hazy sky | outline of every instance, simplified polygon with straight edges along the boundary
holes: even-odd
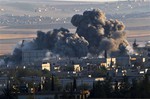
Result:
[[[126,0],[59,0],[62,1],[85,1],[98,2],[105,2],[118,1],[128,1]]]
[[[111,1],[127,1],[127,0],[46,0],[46,1],[84,1],[87,2],[90,1],[90,2],[111,2]],[[0,1],[12,1],[12,0],[0,0]],[[14,0],[14,1],[26,1],[26,0]],[[39,1],[39,0],[30,0],[30,1]],[[41,1],[42,1],[42,0]],[[44,1],[44,0],[43,0]]]

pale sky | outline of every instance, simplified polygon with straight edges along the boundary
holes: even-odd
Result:
[[[83,1],[87,2],[85,1],[89,2],[87,1],[94,2],[106,2],[119,1],[128,1],[126,0],[58,0],[61,1]]]
[[[84,1],[84,2],[112,2],[112,1],[127,1],[127,0],[49,0],[49,1]],[[12,0],[0,0],[0,1],[12,1]],[[36,1],[36,0],[31,0],[31,1]],[[19,1],[19,0],[15,0],[15,1]],[[23,0],[21,0],[22,2]],[[23,1],[26,1],[26,0]],[[42,1],[42,0],[41,0]],[[44,0],[43,0],[44,1]]]

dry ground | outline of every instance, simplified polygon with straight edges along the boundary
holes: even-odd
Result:
[[[109,13],[115,13],[115,12],[111,10],[114,9],[117,9],[114,7],[117,7],[116,4],[112,4],[109,9],[108,9],[104,7],[108,4],[99,6],[99,4],[92,3],[88,3],[84,5],[82,4],[84,3],[71,3],[73,2],[67,3],[69,4],[63,2],[59,3],[57,2],[56,4],[55,2],[49,3],[50,7],[54,7],[57,8],[56,11],[50,11],[46,13],[43,12],[39,13],[33,13],[34,9],[38,7],[43,7],[43,5],[37,3],[29,4],[25,3],[30,6],[28,8],[21,6],[20,7],[20,3],[12,3],[14,4],[8,3],[1,3],[0,1],[0,8],[8,9],[7,11],[8,13],[12,13],[15,15],[22,15],[27,13],[31,15],[32,16],[36,16],[40,14],[44,16],[63,17],[70,17],[76,13],[82,13],[87,7],[88,9],[92,7],[95,8],[100,7],[103,11],[107,10],[106,14]],[[20,28],[13,26],[13,28],[12,28],[8,26],[0,26],[0,55],[2,54],[6,54],[11,53],[16,43],[24,39],[31,39],[36,37],[36,31],[40,29],[41,28],[33,28],[32,26],[29,28],[24,28],[23,26]],[[132,43],[134,40],[135,39],[140,42],[144,42],[150,40],[150,17],[148,16],[146,17],[139,17],[123,19],[123,23],[126,25],[127,29],[127,37],[128,41]],[[122,7],[118,13],[118,14],[123,13],[127,13],[125,14],[131,13],[131,14],[135,12],[142,12],[142,10],[145,10],[145,12],[150,12],[150,5],[149,8],[147,4],[141,6],[140,10],[137,8],[128,10],[128,9],[127,8],[128,4]],[[74,8],[79,9],[81,10],[78,12],[72,12],[72,8],[73,10]],[[45,32],[49,30],[49,28],[44,28],[41,30]],[[70,32],[75,32],[75,28],[72,28],[68,30],[72,31]],[[62,27],[66,25],[65,24],[58,24],[58,26],[60,26],[62,25]],[[62,12],[62,10],[63,8],[64,12]],[[0,15],[4,13],[3,11]],[[111,6],[113,8],[111,9]],[[125,10],[123,9],[127,9],[127,10]],[[17,7],[18,5],[18,9]],[[59,28],[61,27],[57,27]],[[120,4],[121,6],[121,3]]]

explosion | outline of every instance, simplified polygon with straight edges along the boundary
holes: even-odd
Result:
[[[127,40],[126,39],[125,25],[121,22],[117,20],[111,20],[113,19],[107,20],[107,19],[104,12],[99,9],[95,9],[91,11],[86,11],[81,15],[77,14],[72,17],[71,22],[77,29],[76,28],[76,33],[72,33],[67,29],[63,28],[57,29],[52,30],[54,31],[49,31],[46,33],[41,31],[37,31],[37,36],[34,40],[30,41],[23,41],[22,44],[18,44],[13,53],[13,58],[15,58],[15,57],[20,59],[22,51],[27,50],[42,50],[47,49],[51,51],[52,53],[57,54],[61,57],[79,57],[77,58],[88,56],[86,55],[90,54],[94,56],[98,56],[104,52],[105,51],[107,51],[111,57],[124,55],[128,55],[130,46]]]
[[[105,14],[104,12],[99,9],[95,9],[91,11],[86,11],[81,15],[77,14],[72,17],[71,23],[76,27],[77,27],[76,33],[80,36],[82,36],[87,40],[89,44],[88,48],[89,52],[90,53],[97,56],[98,55],[104,51],[106,50],[112,55],[117,52],[117,53],[122,54],[127,54],[128,52],[127,46],[130,46],[126,39],[126,34],[124,30],[125,29],[125,25],[121,22],[117,20],[111,20],[113,19],[108,20],[106,19]]]

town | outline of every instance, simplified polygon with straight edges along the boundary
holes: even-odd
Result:
[[[52,56],[50,51],[46,50],[29,50],[23,51],[22,55],[22,59],[21,66],[17,66],[5,65],[1,68],[0,75],[1,73],[0,81],[1,89],[5,88],[11,90],[11,94],[16,96],[19,99],[26,99],[27,97],[31,97],[31,99],[37,99],[37,97],[41,97],[40,99],[46,99],[43,97],[48,97],[48,99],[71,99],[69,98],[76,99],[80,99],[78,98],[84,99],[88,98],[91,94],[90,92],[93,88],[94,83],[99,82],[104,82],[111,78],[111,82],[112,89],[115,89],[116,83],[117,82],[118,91],[121,87],[121,84],[125,77],[128,78],[128,83],[133,84],[133,80],[140,81],[145,78],[145,75],[150,73],[149,69],[150,63],[150,42],[147,42],[144,47],[139,47],[135,40],[133,47],[136,52],[135,54],[131,55],[116,57],[111,57],[107,55],[107,52],[104,53],[104,55],[98,58],[94,57],[75,58],[71,58],[67,57],[61,58],[57,56]],[[46,59],[44,56],[48,54],[49,55]],[[6,90],[6,94],[7,92],[9,90]]]
[[[118,18],[116,19],[109,19],[110,16],[105,14],[101,9],[95,9],[91,8],[82,12],[83,13],[76,14],[71,17],[61,18],[57,17],[35,16],[26,15],[18,16],[10,15],[0,16],[0,23],[4,26],[11,25],[11,26],[15,25],[28,27],[32,29],[31,25],[39,25],[39,27],[47,28],[49,23],[55,24],[58,28],[52,26],[53,30],[45,32],[38,30],[36,36],[29,39],[23,39],[17,43],[13,50],[11,54],[0,55],[0,99],[88,99],[111,98],[150,98],[150,41],[146,40],[142,45],[135,37],[133,44],[127,39],[134,39],[132,38],[127,38],[124,23],[118,19],[124,19],[124,15],[120,16],[120,15],[113,16],[112,18]],[[58,9],[52,6],[45,6],[42,8],[37,8],[32,12],[37,13],[35,14],[48,12],[48,9],[61,12],[64,9]],[[69,29],[76,28],[76,30],[74,33],[65,27],[58,27],[67,23]],[[136,0],[123,1],[129,5],[128,2],[136,2]],[[125,17],[129,17],[133,14],[129,14]],[[146,2],[145,0],[141,0],[140,2]],[[79,12],[76,8],[74,12]],[[2,12],[6,9],[1,9]],[[141,15],[137,16],[141,18]],[[132,27],[128,27],[129,30]],[[116,8],[119,9],[119,6]]]

